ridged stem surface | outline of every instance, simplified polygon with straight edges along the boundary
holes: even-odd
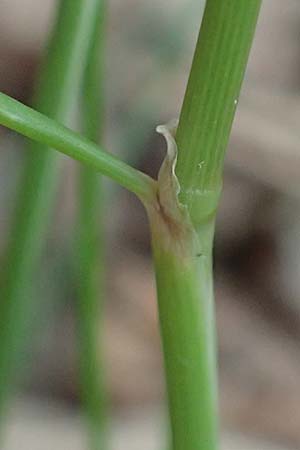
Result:
[[[176,172],[180,186],[179,200],[189,212],[189,221],[184,215],[181,223],[172,223],[171,216],[167,217],[165,205],[158,204],[155,211],[160,211],[161,222],[157,225],[152,216],[152,235],[161,331],[164,354],[173,450],[215,450],[219,449],[218,436],[218,423],[216,357],[213,288],[212,252],[215,216],[221,189],[224,156],[253,37],[261,0],[207,0],[204,14],[176,135],[178,150]],[[191,231],[186,233],[186,227]]]

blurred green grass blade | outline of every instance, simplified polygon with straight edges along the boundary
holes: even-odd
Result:
[[[35,314],[35,302],[39,300],[34,298],[32,286],[37,272],[37,264],[41,251],[43,239],[52,209],[58,181],[59,169],[61,162],[56,153],[35,142],[29,142],[28,152],[15,215],[5,263],[0,309],[0,408],[3,412],[6,397],[18,369],[18,360],[26,342],[30,337],[30,324]],[[65,122],[69,120],[80,84],[92,28],[94,21],[97,4],[96,0],[62,0],[59,5],[56,22],[43,64],[34,101],[36,108],[47,115]],[[2,96],[1,106],[5,103]]]
[[[143,200],[152,200],[155,193],[156,182],[150,177],[127,164],[111,154],[106,152],[97,145],[87,139],[83,136],[66,127],[60,123],[30,108],[0,92],[0,125],[3,125],[35,141],[49,146],[74,159],[83,163],[115,181],[135,194]],[[45,147],[39,147],[43,152]]]
[[[107,417],[104,361],[101,336],[103,328],[104,280],[104,246],[103,225],[104,211],[103,204],[104,200],[103,189],[100,176],[95,170],[82,165],[79,169],[78,222],[76,245],[77,250],[76,261],[76,280],[78,288],[78,315],[77,319],[79,334],[79,353],[81,397],[88,429],[89,446],[90,450],[104,450],[107,446],[107,436],[106,427]],[[97,142],[102,140],[104,124],[104,73],[104,36],[106,5],[104,0],[98,0],[98,6],[97,17],[89,50],[84,78],[81,106],[81,119],[83,126],[83,134],[92,141]]]

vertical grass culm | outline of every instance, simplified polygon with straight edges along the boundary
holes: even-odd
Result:
[[[221,0],[207,0],[206,6],[175,138],[166,130],[178,151],[176,169],[177,180],[163,178],[158,191],[158,207],[154,213],[152,208],[149,215],[152,226],[152,240],[161,330],[163,346],[173,443],[173,450],[218,450],[218,424],[215,325],[214,314],[212,253],[215,217],[221,189],[224,156],[253,37],[261,1]],[[174,193],[177,181],[180,187],[179,200]],[[173,196],[166,195],[166,189],[173,190]]]
[[[172,450],[219,450],[218,429],[216,346],[214,316],[212,252],[215,220],[222,184],[223,162],[260,7],[261,0],[207,0],[178,126],[173,123],[157,128],[167,139],[168,151],[156,181],[102,150],[99,146],[53,120],[0,93],[0,123],[44,145],[50,146],[114,180],[138,196],[147,209],[151,230],[159,312],[172,438]],[[90,313],[92,305],[82,324],[91,331]],[[83,264],[88,252],[81,251]],[[86,343],[93,338],[92,334],[88,333]],[[83,216],[87,204],[83,200]],[[90,226],[82,220],[83,228]],[[94,139],[93,131],[89,136]]]

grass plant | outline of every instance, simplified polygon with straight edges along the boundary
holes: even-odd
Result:
[[[153,179],[106,152],[93,142],[95,138],[94,129],[86,133],[89,139],[71,130],[60,123],[0,93],[0,123],[5,126],[45,146],[53,148],[83,163],[91,169],[109,177],[138,196],[146,208],[150,223],[163,351],[164,355],[173,450],[215,450],[219,449],[218,430],[216,356],[216,344],[214,319],[212,251],[215,219],[222,183],[223,162],[260,7],[261,0],[207,0],[202,23],[178,126],[173,124],[157,129],[166,136],[168,152],[159,173],[158,180]],[[84,183],[93,183],[91,172],[86,172]],[[93,231],[94,223],[84,223],[83,228],[91,226]],[[86,311],[81,297],[82,315]],[[83,216],[87,205],[84,200]],[[92,345],[89,338],[86,345]],[[85,112],[89,116],[89,107]]]
[[[28,344],[31,325],[37,306],[41,299],[37,299],[33,286],[38,270],[38,264],[54,204],[63,163],[62,158],[45,144],[29,140],[27,150],[24,172],[20,185],[19,194],[5,261],[5,271],[2,282],[0,328],[0,412],[5,408],[8,393],[11,388],[20,357]],[[83,106],[82,123],[83,132],[91,139],[97,140],[102,117],[100,113],[103,107],[102,95],[101,72],[102,57],[99,53],[103,41],[102,37],[104,0],[59,0],[55,22],[43,60],[33,101],[35,108],[43,113],[64,123],[70,124],[76,108],[80,102]],[[101,195],[97,186],[99,176],[92,170],[82,167],[80,177],[79,208],[79,245],[77,254],[79,263],[77,274],[80,311],[78,323],[80,332],[80,353],[82,381],[82,395],[88,421],[93,449],[103,448],[99,441],[101,433],[101,444],[104,432],[101,426],[103,415],[102,371],[95,360],[95,354],[99,355],[97,345],[95,308],[100,294],[100,285],[96,283],[96,272],[101,266],[98,253],[100,247],[95,246],[95,241],[99,235],[99,216],[94,209],[99,208]],[[97,415],[97,434],[94,430]]]
[[[88,431],[89,450],[104,450],[107,445],[107,436],[106,427],[107,417],[104,360],[100,337],[104,296],[104,217],[105,213],[104,202],[104,194],[101,177],[93,168],[80,165],[78,184],[78,219],[74,259],[76,267],[75,273],[78,289],[77,318],[79,341],[79,366],[81,393]],[[83,134],[94,142],[101,141],[103,137],[104,121],[104,36],[106,5],[104,0],[99,0],[97,8],[95,22],[87,58],[87,62],[83,80],[81,100],[81,119]]]

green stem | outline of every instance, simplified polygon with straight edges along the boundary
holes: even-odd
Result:
[[[104,151],[98,146],[84,137],[59,123],[11,98],[0,92],[0,124],[5,126],[35,141],[53,148],[68,156],[78,161],[83,163],[115,181],[144,200],[152,199],[156,184],[155,181],[143,173],[133,168],[116,157]]]
[[[238,0],[207,0],[205,11],[176,135],[178,154],[176,172],[181,189],[179,198],[185,209],[176,204],[162,204],[161,198],[170,198],[158,188],[159,205],[155,208],[148,208],[151,225],[161,331],[163,345],[173,445],[173,450],[218,450],[217,388],[215,334],[212,276],[212,252],[215,216],[222,182],[223,161],[242,80],[246,65],[260,6],[261,0],[242,1]]]
[[[103,204],[104,200],[101,180],[99,174],[89,167],[81,166],[79,177],[79,208],[77,241],[78,245],[77,260],[78,274],[77,278],[78,288],[78,311],[79,345],[81,392],[89,433],[89,449],[94,450],[103,450],[106,446],[106,432],[105,428],[106,416],[106,402],[103,355],[99,331],[102,327],[102,317],[104,294],[104,256],[103,219],[104,215]],[[97,143],[102,134],[104,117],[103,63],[104,19],[106,6],[104,0],[99,0],[99,4],[93,37],[88,55],[88,61],[84,77],[82,109],[83,131],[85,136]]]
[[[14,368],[28,335],[29,324],[35,311],[32,287],[35,272],[42,245],[42,240],[53,204],[54,196],[56,191],[60,161],[54,152],[44,147],[50,142],[42,142],[43,146],[36,143],[30,143],[28,156],[19,195],[17,209],[10,240],[3,283],[1,310],[0,339],[0,407],[3,411],[3,403],[7,395],[7,391],[11,384],[11,377],[15,373]],[[65,121],[69,118],[74,105],[74,92],[78,91],[83,71],[82,66],[89,43],[91,25],[94,20],[96,4],[94,0],[61,0],[56,23],[39,80],[34,102],[38,109],[48,115],[57,119]],[[17,103],[1,94],[1,108],[8,106],[13,117],[7,120],[13,122],[18,120]]]
[[[261,0],[242,1],[238,0],[208,0],[206,6],[182,108],[176,138],[179,151],[176,171],[181,187],[180,197],[182,202],[188,205],[191,210],[197,209],[197,191],[213,191],[218,192],[221,184],[224,157],[230,134],[232,124],[238,101],[240,90],[257,21]]]
[[[165,243],[157,239],[153,239],[153,250],[161,331],[163,345],[172,434],[172,449],[177,450],[214,450],[218,448],[217,426],[218,428],[217,411],[215,345],[215,335],[211,257],[211,246],[214,227],[213,222],[209,222],[202,229],[203,242],[195,244],[189,249],[190,244],[186,242],[182,243],[185,248],[186,254],[173,252],[178,240],[166,248]]]

